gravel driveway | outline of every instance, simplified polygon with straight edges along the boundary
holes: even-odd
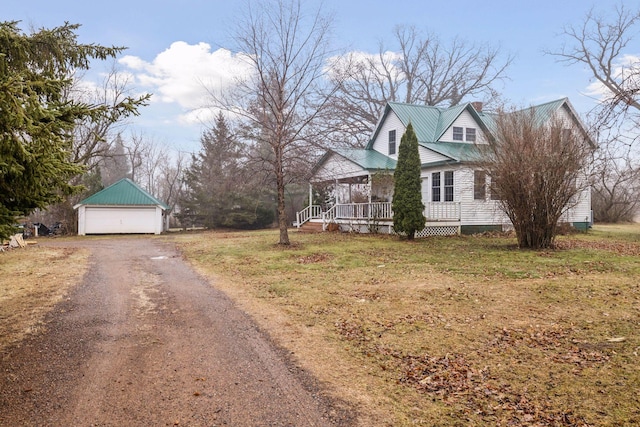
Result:
[[[48,318],[46,332],[29,338],[0,356],[0,426],[319,426],[352,425],[354,421],[348,411],[322,397],[321,390],[311,377],[297,367],[286,352],[275,347],[245,314],[237,309],[228,298],[195,273],[182,259],[171,244],[147,237],[114,237],[110,238],[89,238],[72,242],[51,241],[43,244],[87,246],[92,251],[90,268],[82,284],[73,290],[66,301],[58,305]]]

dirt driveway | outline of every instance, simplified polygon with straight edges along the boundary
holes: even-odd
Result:
[[[296,366],[287,353],[273,346],[246,315],[235,307],[225,295],[218,291],[186,265],[171,244],[152,238],[115,238],[89,238],[61,245],[86,245],[92,252],[90,269],[83,282],[49,316],[45,333],[29,338],[0,356],[0,425],[33,426],[316,426],[351,425],[349,412],[325,399],[315,381]]]

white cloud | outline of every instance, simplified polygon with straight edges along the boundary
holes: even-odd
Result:
[[[640,86],[640,56],[636,55],[625,54],[615,65],[612,73],[615,80],[625,88],[636,88]],[[612,95],[611,91],[603,84],[599,81],[596,80],[586,87],[585,93],[602,101],[609,99]]]
[[[135,77],[136,84],[153,93],[152,102],[174,103],[180,106],[185,112],[178,119],[184,124],[200,123],[210,115],[203,107],[208,104],[210,90],[215,92],[232,86],[238,77],[242,77],[250,74],[250,67],[240,54],[235,55],[227,49],[219,49],[212,51],[211,46],[203,42],[193,45],[180,41],[171,44],[169,48],[157,55],[151,63],[134,56],[125,56],[118,61],[129,70]]]

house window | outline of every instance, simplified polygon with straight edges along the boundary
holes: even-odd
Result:
[[[435,202],[440,202],[441,200],[441,176],[440,172],[436,172],[432,173],[432,201]]]
[[[491,180],[490,187],[490,199],[493,200],[500,200],[500,198],[498,192],[495,187],[493,180]]]
[[[485,200],[486,196],[486,171],[474,170],[474,200]]]
[[[444,202],[450,202],[454,201],[454,175],[453,171],[444,171]]]
[[[396,130],[390,130],[388,134],[389,141],[388,142],[388,147],[389,155],[392,155],[396,153]]]
[[[463,134],[464,129],[461,127],[455,127],[454,125],[453,130],[453,140],[456,141],[463,141]]]
[[[469,142],[475,142],[476,140],[476,129],[474,128],[466,128],[466,141]]]

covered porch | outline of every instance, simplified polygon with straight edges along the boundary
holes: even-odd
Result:
[[[295,226],[300,230],[306,227],[324,231],[338,231],[365,233],[393,233],[393,213],[391,200],[393,193],[393,176],[389,174],[368,174],[355,177],[336,179],[330,183],[326,181],[309,184],[309,205],[304,209],[296,214]],[[417,233],[417,237],[433,235],[452,235],[460,233],[461,219],[461,207],[459,202],[426,202],[424,213],[426,220],[425,230]],[[331,187],[329,201],[324,205],[314,203],[314,187],[319,188]]]
[[[313,178],[309,185],[309,199],[307,207],[296,214],[295,226],[301,231],[311,228],[318,231],[338,231],[365,233],[393,233],[393,221],[392,200],[394,189],[393,173],[396,162],[372,150],[355,150],[347,152],[329,152],[314,171]],[[417,233],[417,238],[432,235],[452,235],[459,234],[461,229],[461,207],[459,202],[426,202],[424,215],[427,220],[425,229]]]
[[[318,224],[318,228],[325,232],[326,230],[365,233],[393,233],[393,213],[390,202],[373,202],[369,203],[339,203],[325,210],[319,205],[312,205],[297,213],[296,226],[300,230],[307,223]],[[417,237],[432,235],[452,235],[460,233],[460,202],[445,202],[437,203],[426,203],[424,214],[426,219],[425,229],[418,233]]]

